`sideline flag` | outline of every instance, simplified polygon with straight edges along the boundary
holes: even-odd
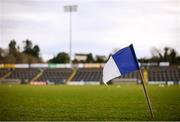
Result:
[[[132,44],[130,45],[129,46],[122,49],[121,49],[111,56],[110,57],[106,64],[104,65],[103,72],[103,81],[105,84],[109,81],[119,76],[127,74],[136,70],[139,70],[140,69],[138,63],[134,49]]]
[[[144,92],[148,105],[152,118],[154,117],[154,116],[150,101],[145,85],[143,76],[139,66],[138,63],[134,49],[132,44],[128,46],[122,49],[121,49],[111,56],[110,57],[106,64],[104,65],[103,72],[103,81],[105,84],[109,81],[119,76],[124,75],[128,73],[132,72],[136,70],[139,70],[139,72],[141,79],[142,82],[141,83],[143,87]]]

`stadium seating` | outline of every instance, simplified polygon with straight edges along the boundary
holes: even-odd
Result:
[[[70,75],[72,71],[72,69],[68,68],[46,68],[48,69],[44,69],[43,74],[36,80],[39,81],[50,82],[54,82],[56,84],[62,84],[67,80]]]
[[[22,81],[26,81],[26,82],[30,80],[37,74],[39,70],[36,68],[14,68],[16,69],[12,69],[12,74],[6,78],[9,79],[20,79]]]
[[[125,79],[135,79],[139,78],[139,76],[137,72],[133,72],[131,73],[130,73],[126,75],[124,75],[118,78]]]
[[[149,82],[159,82],[164,81],[162,82],[172,81],[178,83],[180,80],[180,68],[176,67],[160,67],[156,66],[158,67],[149,67],[147,68],[148,74],[148,78]],[[56,84],[61,84],[65,83],[71,75],[73,71],[71,68],[45,68],[43,69],[42,70],[42,74],[34,81],[48,82]],[[19,80],[28,82],[29,81],[34,77],[37,76],[37,75],[40,70],[39,68],[24,68],[6,69],[1,68],[0,71],[0,79],[8,73],[10,72],[12,73],[5,78],[8,79],[17,79]],[[75,81],[80,82],[80,81],[89,82],[98,82],[102,81],[102,68],[78,68],[76,73],[75,74],[72,78],[71,81]],[[122,81],[134,80],[133,81],[133,82],[139,80],[139,76],[138,72],[134,72],[117,78],[116,79],[117,82],[119,78],[120,83]]]
[[[82,81],[86,82],[91,81],[101,81],[102,75],[102,68],[80,68],[78,69],[76,74],[72,80],[73,81]]]
[[[11,72],[11,70],[9,69],[0,69],[0,78],[1,78],[9,72]]]
[[[180,81],[180,69],[179,69],[176,67],[152,67],[148,69],[148,70],[149,78],[148,76],[149,81]]]
[[[102,68],[79,68],[77,71],[76,75],[73,77],[72,81],[79,81],[90,82],[95,81],[93,82],[98,82],[102,81]],[[126,75],[124,75],[120,77],[116,78],[116,81],[118,81],[118,79],[122,79],[120,80],[123,81],[123,79],[127,79],[125,80],[130,79],[132,82],[132,79],[137,79],[138,77],[138,76],[137,72],[134,72]]]

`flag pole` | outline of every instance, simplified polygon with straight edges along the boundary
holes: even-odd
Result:
[[[148,105],[152,118],[154,118],[154,114],[153,113],[152,108],[148,94],[146,88],[144,80],[141,69],[139,69],[139,74],[141,79],[141,83],[143,87],[144,92]]]

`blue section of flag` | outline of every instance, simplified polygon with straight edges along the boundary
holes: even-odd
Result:
[[[114,54],[112,56],[119,70],[122,75],[132,72],[136,70],[139,70],[139,67],[135,52],[132,43],[131,45],[120,50]]]

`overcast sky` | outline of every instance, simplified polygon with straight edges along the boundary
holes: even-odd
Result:
[[[64,12],[63,7],[65,5],[78,5],[78,11],[72,14],[72,35],[73,45],[72,47],[73,53],[88,53],[90,52],[94,54],[107,55],[115,48],[121,48],[130,44],[133,43],[138,57],[147,57],[151,55],[150,50],[153,47],[162,48],[165,46],[169,46],[175,48],[180,55],[180,0],[75,0],[71,1],[67,0],[0,0],[0,47],[7,48],[9,41],[13,39],[17,41],[18,45],[22,45],[22,41],[26,39],[32,40],[34,44],[38,44],[40,46],[42,55],[45,60],[57,54],[58,52],[63,51],[69,52],[69,14]]]

